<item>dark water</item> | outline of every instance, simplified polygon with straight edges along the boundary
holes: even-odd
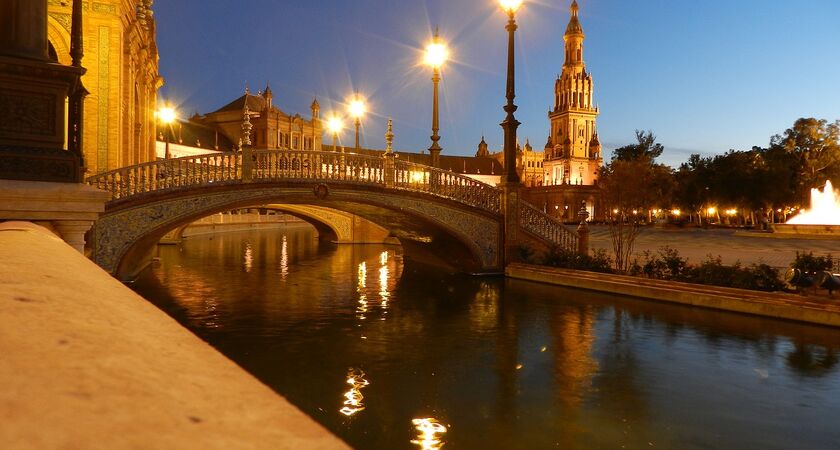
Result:
[[[319,246],[312,230],[288,230],[227,234],[189,240],[181,246],[161,248],[161,263],[143,275],[134,288],[353,446],[360,449],[446,448],[451,449],[589,449],[593,448],[754,449],[840,449],[840,331],[596,294],[511,280],[454,276],[404,261],[397,246]],[[412,424],[413,418],[438,420]]]

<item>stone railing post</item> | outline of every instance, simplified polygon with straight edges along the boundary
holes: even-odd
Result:
[[[387,153],[383,155],[384,162],[383,160],[383,181],[386,188],[394,188],[396,183],[395,176],[395,159],[396,155],[393,153]]]
[[[589,254],[589,245],[590,231],[588,227],[587,220],[590,214],[587,210],[585,201],[583,201],[580,211],[578,212],[578,216],[581,220],[577,230],[579,236],[578,239],[578,253],[585,256]]]
[[[250,146],[244,145],[241,150],[242,162],[242,181],[249,184],[253,179],[253,175],[254,157],[253,152]]]

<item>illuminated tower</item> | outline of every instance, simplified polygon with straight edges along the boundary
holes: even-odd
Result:
[[[575,185],[592,185],[596,183],[598,169],[602,162],[600,143],[597,138],[596,121],[600,109],[594,104],[594,82],[591,74],[586,71],[583,55],[585,36],[578,17],[579,8],[576,0],[570,6],[570,20],[564,36],[565,50],[565,59],[560,77],[556,80],[554,92],[554,107],[548,114],[551,126],[549,141],[551,145],[546,148],[544,172],[546,185],[570,184]]]

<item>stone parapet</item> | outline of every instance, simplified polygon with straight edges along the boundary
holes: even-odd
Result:
[[[161,449],[184,448],[219,449],[343,449],[350,448],[290,403],[71,248],[42,227],[30,223],[8,222],[0,224],[0,355],[0,414],[3,418],[0,428],[0,448],[28,449],[55,448]]]
[[[836,327],[840,327],[840,302],[822,298],[812,298],[782,293],[754,291],[616,275],[589,272],[523,264],[509,264],[506,269],[506,275],[511,278],[622,295],[663,302],[674,303],[795,321]]]
[[[104,204],[110,198],[109,193],[81,184],[5,180],[0,180],[0,221],[10,220],[38,222],[50,227],[75,248],[83,253],[85,243],[84,236],[104,209]]]

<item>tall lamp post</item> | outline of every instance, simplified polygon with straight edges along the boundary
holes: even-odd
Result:
[[[157,114],[160,121],[167,129],[166,133],[165,148],[165,159],[171,159],[170,144],[172,128],[172,124],[177,118],[177,113],[175,109],[169,106],[165,106],[159,110]]]
[[[519,183],[520,179],[516,169],[516,134],[519,123],[513,116],[518,107],[514,104],[515,92],[515,67],[514,36],[518,27],[515,21],[515,13],[521,6],[524,0],[500,0],[501,6],[508,16],[509,20],[505,29],[508,31],[508,51],[506,96],[507,104],[503,107],[507,115],[501,125],[504,131],[504,145],[503,149],[504,155],[505,175],[502,182],[509,183]]]
[[[432,41],[426,48],[424,59],[424,63],[433,68],[433,74],[432,78],[433,86],[433,105],[431,146],[429,150],[433,167],[440,168],[439,156],[442,149],[438,142],[440,140],[439,131],[439,83],[441,79],[441,68],[448,58],[448,50],[445,44],[440,41],[439,32],[439,28],[436,28]]]
[[[366,110],[365,102],[356,95],[350,102],[348,109],[350,116],[354,118],[355,126],[355,148],[357,153],[360,151],[360,135],[361,117],[365,114]]]

